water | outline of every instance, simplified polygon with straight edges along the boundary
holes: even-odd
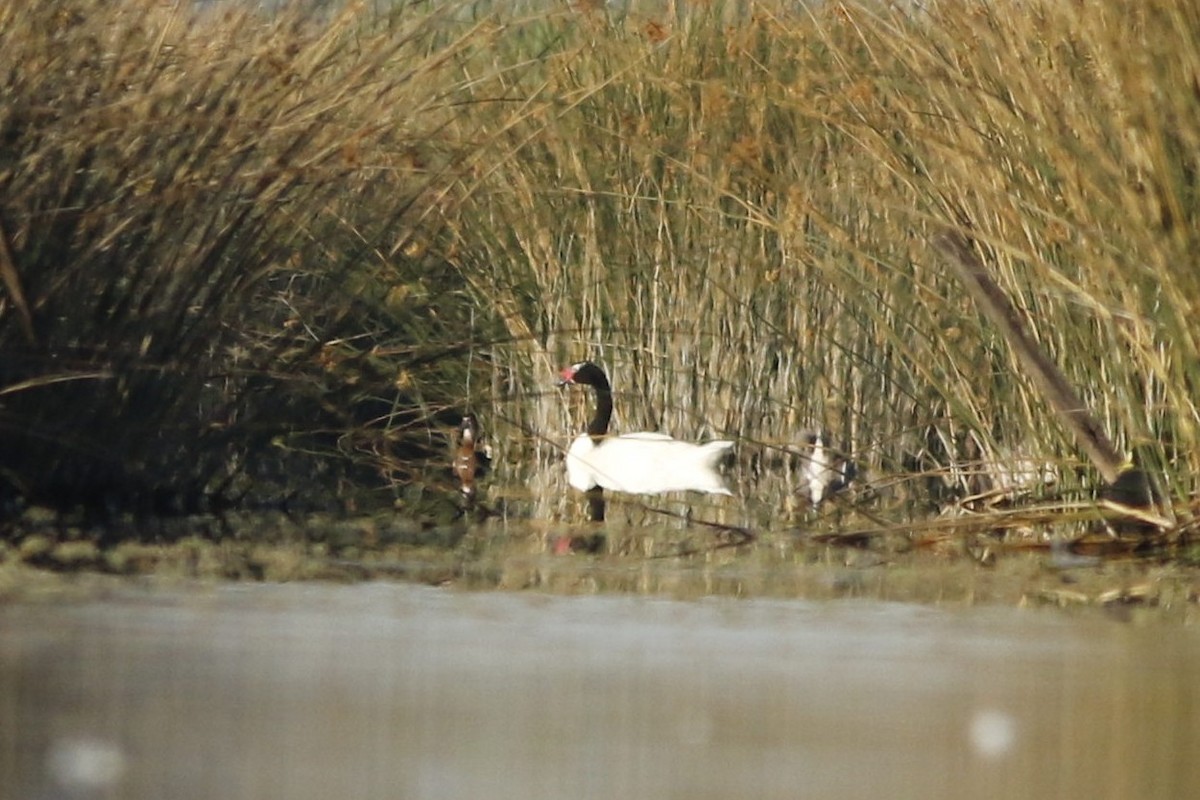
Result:
[[[0,609],[0,792],[4,798],[493,798],[672,798],[1191,797],[1200,789],[1200,680],[1200,637],[1193,628],[1149,618],[1122,622],[1096,611],[927,606],[871,600],[663,599],[629,595],[569,596],[505,592],[474,592],[390,583],[222,585],[217,588],[118,588],[82,601],[10,604]]]

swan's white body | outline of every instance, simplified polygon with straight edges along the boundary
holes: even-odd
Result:
[[[727,495],[731,494],[717,468],[720,461],[735,444],[731,441],[713,441],[701,445],[677,440],[660,433],[641,432],[602,438],[598,443],[586,434],[575,439],[567,453],[566,461],[569,484],[582,492],[598,486],[608,490],[637,494],[655,494],[676,491],[693,491]]]

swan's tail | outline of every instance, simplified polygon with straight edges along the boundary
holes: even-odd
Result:
[[[725,460],[726,456],[731,453],[735,443],[732,441],[718,440],[709,442],[699,446],[702,454],[702,463],[709,467],[715,467]]]

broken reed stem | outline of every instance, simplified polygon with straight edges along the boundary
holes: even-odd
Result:
[[[18,314],[21,329],[28,345],[36,345],[36,340],[31,315],[12,253],[5,226],[0,222],[0,280],[3,284]]]
[[[966,238],[958,234],[946,234],[935,238],[934,245],[956,269],[960,277],[986,316],[996,325],[1040,390],[1043,396],[1062,420],[1108,484],[1115,485],[1127,466],[1126,461],[1111,442],[1064,375],[1027,332],[1015,307],[991,277]]]

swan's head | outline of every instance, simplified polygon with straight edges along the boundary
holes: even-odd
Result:
[[[608,380],[603,370],[593,362],[580,362],[564,368],[560,372],[559,386],[570,384],[587,385],[605,388],[609,387]]]

